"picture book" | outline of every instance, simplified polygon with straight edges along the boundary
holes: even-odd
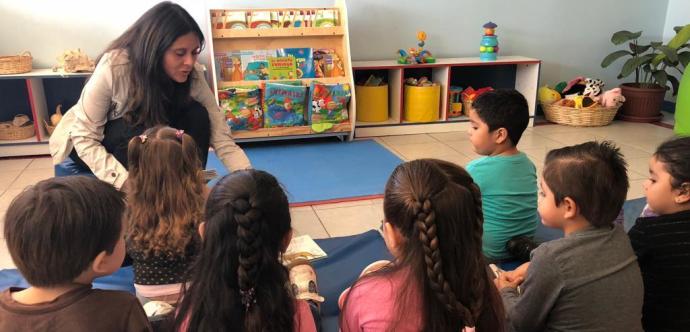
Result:
[[[344,76],[344,69],[343,64],[338,55],[334,49],[318,49],[313,52],[314,68],[316,78],[329,77],[335,77]]]
[[[264,125],[266,128],[275,127],[284,127],[305,125],[305,107],[307,95],[307,87],[290,85],[275,83],[267,83],[264,95],[266,110],[264,118]]]
[[[240,50],[241,56],[242,68],[244,80],[265,80],[269,79],[268,59],[275,56],[275,50]]]
[[[291,56],[287,56],[279,57],[273,56],[268,58],[268,66],[269,76],[271,80],[289,80],[297,78],[297,75],[295,58]]]
[[[285,48],[276,50],[279,57],[291,56],[295,58],[296,66],[296,78],[300,79],[305,78],[315,78],[313,55],[313,50],[310,48]]]
[[[290,242],[287,249],[283,255],[284,262],[288,263],[296,260],[297,259],[305,259],[311,261],[326,257],[328,256],[319,245],[308,235],[299,236],[293,237]]]
[[[214,56],[214,60],[216,68],[217,80],[220,81],[237,81],[243,79],[242,58],[242,53],[239,51],[232,51],[228,52],[215,52]]]
[[[260,91],[257,86],[244,88],[231,88],[218,91],[219,104],[226,117],[226,121],[232,130],[255,130],[261,128],[263,124],[263,114],[260,101]]]
[[[311,105],[308,119],[310,124],[329,123],[334,123],[332,124],[347,122],[349,117],[348,109],[348,105],[351,95],[351,90],[349,84],[325,84],[318,82],[312,81],[310,91],[310,101]]]

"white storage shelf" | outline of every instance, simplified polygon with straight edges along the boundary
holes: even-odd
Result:
[[[501,56],[495,61],[481,61],[478,57],[448,58],[437,59],[436,63],[428,64],[407,65],[399,64],[392,60],[370,61],[353,61],[354,77],[359,78],[373,72],[387,76],[389,87],[389,117],[386,121],[378,122],[356,122],[355,137],[364,137],[411,134],[443,132],[465,130],[469,127],[469,120],[465,115],[454,118],[448,118],[448,91],[450,86],[460,86],[464,88],[471,84],[476,90],[485,86],[491,86],[495,88],[514,88],[523,94],[528,102],[531,127],[534,118],[538,85],[538,79],[541,61],[537,59],[519,56]],[[408,77],[418,76],[430,76],[430,80],[437,83],[441,86],[441,96],[438,121],[422,123],[405,121],[403,116],[404,108],[403,102],[404,80]]]

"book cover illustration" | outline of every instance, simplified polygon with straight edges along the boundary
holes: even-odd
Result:
[[[215,52],[214,59],[217,75],[217,81],[238,81],[243,79],[242,54],[240,51],[230,51],[228,52]]]
[[[269,68],[268,59],[275,56],[275,50],[241,50],[241,54],[243,77],[244,80],[265,80],[269,79]]]
[[[314,78],[315,76],[313,54],[313,50],[310,48],[285,48],[276,50],[279,57],[291,56],[295,58],[296,66],[296,79],[309,78]]]
[[[281,57],[277,57],[273,56],[268,58],[268,62],[269,76],[271,80],[291,80],[297,78],[297,73],[296,69],[295,58],[290,56]]]
[[[337,77],[344,76],[344,67],[342,61],[337,54],[334,49],[318,49],[313,52],[314,69],[316,78],[331,77]]]
[[[263,114],[260,101],[260,90],[256,87],[249,87],[247,88],[231,88],[219,91],[218,94],[220,106],[226,117],[226,121],[232,130],[256,130],[262,127],[263,123]]]
[[[349,117],[348,110],[348,106],[351,96],[350,84],[325,84],[317,82],[312,82],[311,87],[311,94],[310,101],[311,105],[308,118],[311,124],[330,123],[334,124],[347,122]]]
[[[307,86],[297,86],[273,83],[267,83],[264,96],[266,108],[264,119],[264,125],[266,128],[275,127],[287,127],[304,125],[305,121],[305,106],[307,95]]]

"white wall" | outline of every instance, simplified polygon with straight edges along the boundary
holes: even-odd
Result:
[[[664,42],[668,42],[672,38],[675,36],[675,32],[672,28],[676,26],[681,26],[685,25],[690,24],[690,0],[668,0],[668,4],[663,32],[663,36]]]
[[[603,78],[610,88],[620,83],[615,77],[622,63],[603,70],[599,65],[603,57],[614,50],[609,40],[612,33],[623,29],[644,31],[646,39],[660,39],[664,30],[669,0],[582,0],[578,1],[548,0],[348,0],[351,49],[354,60],[394,59],[397,49],[415,46],[416,30],[424,30],[428,33],[427,48],[438,57],[476,56],[483,24],[490,20],[498,24],[497,32],[502,54],[521,55],[543,59],[540,83],[553,85],[556,81],[570,79],[578,75]],[[109,42],[120,34],[157,0],[82,1],[0,0],[0,54],[5,55],[30,50],[35,57],[34,67],[48,67],[54,64],[56,56],[66,49],[81,47],[92,56],[96,56]],[[214,8],[258,7],[255,0],[176,0],[197,19],[203,29],[207,29],[207,9]],[[260,7],[325,6],[333,2],[328,0],[260,1]],[[686,8],[688,0],[671,0],[671,5]],[[673,14],[688,13],[688,10],[675,10]]]

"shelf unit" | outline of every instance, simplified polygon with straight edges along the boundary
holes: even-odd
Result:
[[[236,30],[232,29],[215,29],[212,21],[215,14],[219,14],[223,12],[249,10],[258,11],[290,11],[294,8],[211,9],[209,15],[212,40],[209,44],[211,53],[245,50],[268,50],[272,49],[308,47],[313,49],[326,48],[334,49],[342,61],[345,76],[320,78],[309,78],[301,79],[303,85],[308,85],[314,80],[328,84],[349,84],[354,89],[349,43],[347,13],[344,0],[336,0],[332,8],[300,8],[296,9],[337,9],[339,13],[338,26],[330,27],[314,27],[255,29]],[[316,137],[335,136],[345,139],[352,139],[354,135],[354,127],[352,123],[356,117],[355,110],[355,96],[353,92],[348,108],[348,116],[351,122],[347,123],[337,124],[327,131],[322,133],[315,132],[308,126],[266,128],[250,131],[233,131],[233,138],[238,142],[275,140]],[[216,99],[218,89],[240,86],[257,85],[274,81],[268,80],[216,81],[218,69],[212,60],[212,78]],[[306,107],[311,107],[308,100]]]
[[[30,72],[20,74],[0,75],[0,121],[10,121],[15,115],[22,114],[28,115],[34,126],[34,136],[23,140],[0,140],[0,157],[6,157],[49,154],[48,142],[49,136],[43,121],[47,121],[54,112],[56,104],[63,104],[63,112],[77,102],[86,79],[92,73],[70,73],[54,72],[48,68],[43,69],[35,69]]]
[[[355,137],[364,137],[428,133],[468,130],[470,120],[465,116],[454,118],[448,118],[448,90],[450,86],[472,87],[476,89],[488,86],[496,88],[513,88],[521,92],[528,100],[531,127],[536,107],[536,98],[541,60],[518,56],[501,56],[497,61],[482,61],[477,57],[437,59],[437,63],[429,64],[406,65],[398,64],[393,60],[371,61],[353,61],[353,75],[356,81],[362,81],[372,74],[383,76],[389,85],[389,101],[388,120],[380,122],[356,122]],[[441,86],[439,121],[421,123],[417,122],[408,122],[403,120],[404,80],[409,77],[420,77],[426,76]]]

